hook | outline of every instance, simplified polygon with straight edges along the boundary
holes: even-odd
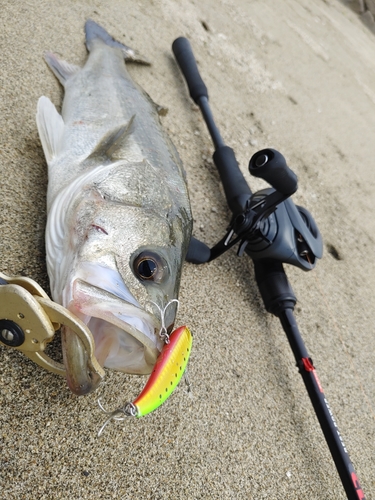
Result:
[[[167,329],[165,325],[165,314],[167,309],[170,305],[171,304],[175,302],[177,303],[177,308],[178,310],[179,303],[178,299],[172,299],[171,302],[170,300],[162,310],[159,306],[159,305],[152,301],[148,301],[148,303],[153,304],[158,310],[160,314],[161,322],[161,328],[159,332],[159,337],[163,340],[165,344],[169,344],[170,340],[169,341],[169,336],[167,332]]]

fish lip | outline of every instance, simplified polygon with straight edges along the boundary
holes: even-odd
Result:
[[[71,294],[71,302],[68,307],[73,313],[81,317],[88,326],[91,319],[102,321],[104,326],[110,324],[123,333],[125,340],[128,335],[136,339],[136,344],[143,348],[137,369],[126,359],[121,367],[111,366],[111,348],[112,344],[111,335],[104,334],[104,338],[108,339],[109,351],[100,357],[101,351],[97,349],[101,339],[101,332],[92,331],[95,347],[95,356],[100,365],[129,373],[142,374],[150,373],[163,346],[163,339],[159,336],[160,328],[160,319],[139,306],[131,303],[120,297],[81,278],[76,278],[72,283]],[[94,391],[99,386],[101,379],[90,367],[90,358],[79,338],[72,330],[62,336],[63,346],[64,362],[66,369],[68,386],[75,395],[84,395]],[[136,325],[127,322],[124,318],[134,317]],[[95,338],[97,332],[99,339],[98,345]],[[143,329],[136,328],[138,323]],[[126,313],[121,315],[121,311]]]
[[[64,327],[61,334],[62,336],[63,358],[66,371],[66,376],[67,384],[72,393],[78,396],[86,395],[96,390],[102,381],[102,376],[90,369],[91,361],[78,336],[72,331],[65,327]],[[67,336],[70,336],[69,346],[73,346],[74,355],[70,357],[66,350],[67,340]]]

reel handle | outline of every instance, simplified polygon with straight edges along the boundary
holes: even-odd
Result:
[[[259,151],[252,156],[249,163],[249,173],[255,177],[261,178],[268,182],[276,190],[284,195],[289,196],[293,194],[297,190],[298,184],[298,180],[296,174],[289,168],[283,155],[274,149],[268,148]]]
[[[179,66],[188,86],[191,98],[198,104],[198,102],[201,97],[206,97],[208,100],[208,93],[207,88],[200,75],[198,68],[192,49],[191,45],[188,39],[184,37],[179,37],[172,43],[172,49]]]

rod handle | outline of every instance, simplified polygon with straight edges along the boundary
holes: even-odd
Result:
[[[208,93],[207,88],[202,79],[199,72],[192,48],[188,39],[184,37],[179,37],[172,43],[172,49],[179,66],[188,86],[191,98],[198,104],[198,102],[201,97],[206,97],[208,100]]]
[[[266,310],[278,317],[285,309],[289,309],[293,310],[297,300],[292,288],[289,282],[281,262],[271,259],[263,259],[259,260],[254,260],[254,266],[255,276]]]
[[[225,194],[226,199],[229,207],[233,213],[238,213],[243,211],[249,198],[251,197],[251,191],[240,169],[234,153],[233,149],[227,146],[223,146],[216,149],[213,155],[214,162],[218,170]]]

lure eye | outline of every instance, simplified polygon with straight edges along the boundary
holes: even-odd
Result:
[[[145,281],[160,282],[163,277],[165,272],[166,266],[160,256],[154,253],[150,252],[141,252],[135,259],[133,263],[133,269],[135,274],[140,281]]]

